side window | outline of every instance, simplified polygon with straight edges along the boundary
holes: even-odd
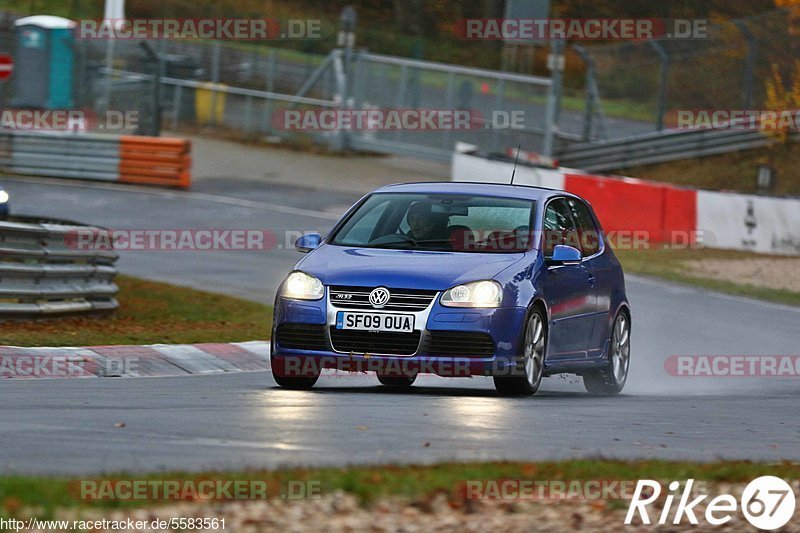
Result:
[[[600,251],[600,234],[596,226],[588,206],[581,201],[570,199],[568,202],[577,226],[580,245],[584,257],[594,255]]]
[[[544,238],[543,248],[545,257],[552,257],[556,245],[567,245],[580,249],[578,234],[570,209],[565,200],[560,198],[551,201],[547,206],[545,211],[543,228],[544,230],[543,240]]]

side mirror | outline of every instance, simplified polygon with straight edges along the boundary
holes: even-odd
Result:
[[[320,245],[322,240],[321,236],[317,233],[311,233],[303,235],[296,240],[295,245],[296,250],[302,253],[307,253],[315,249]]]
[[[581,264],[581,252],[577,249],[573,247],[565,245],[556,245],[554,251],[553,255],[550,261],[552,264],[569,265]]]

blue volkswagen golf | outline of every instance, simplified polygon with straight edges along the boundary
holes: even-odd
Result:
[[[374,371],[382,384],[393,387],[410,387],[420,372],[446,376],[492,376],[498,392],[504,395],[530,395],[537,391],[543,378],[560,372],[581,375],[587,391],[596,394],[619,394],[627,380],[630,358],[631,315],[622,270],[590,206],[583,199],[563,191],[532,187],[495,184],[443,182],[398,184],[377,189],[357,202],[324,237],[310,233],[297,240],[296,249],[307,254],[281,284],[276,298],[271,355],[273,374],[278,385],[291,389],[311,389],[325,367],[351,371]]]

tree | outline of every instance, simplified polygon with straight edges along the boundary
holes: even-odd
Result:
[[[766,81],[766,107],[769,111],[778,113],[779,117],[783,113],[784,120],[777,120],[774,124],[770,122],[761,124],[762,131],[783,143],[788,142],[791,132],[796,132],[797,126],[793,120],[785,120],[789,114],[795,119],[800,109],[800,60],[795,62],[793,72],[787,84],[777,65],[772,64],[772,76]]]

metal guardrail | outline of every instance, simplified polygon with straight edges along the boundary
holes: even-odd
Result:
[[[95,249],[82,249],[74,244],[78,231],[96,234],[104,231],[98,228],[68,222],[17,217],[0,222],[0,319],[17,319],[80,313],[101,313],[113,311],[119,306],[115,296],[119,290],[115,284],[117,254],[111,250]]]
[[[7,131],[0,133],[0,146],[8,147],[7,151],[0,151],[0,166],[10,172],[21,174],[116,181],[119,173],[119,137],[111,135],[54,132],[51,134],[42,132]]]
[[[730,129],[726,130],[695,129],[697,130],[672,130],[615,140],[586,144],[575,144],[562,148],[557,157],[563,166],[578,168],[592,172],[614,170],[636,166],[705,156],[761,147],[773,142],[770,138],[755,130]]]
[[[185,188],[189,188],[191,183],[191,143],[185,139],[124,135],[108,135],[54,131],[50,132],[9,130],[0,132],[0,169],[10,173],[50,177],[83,179]]]

